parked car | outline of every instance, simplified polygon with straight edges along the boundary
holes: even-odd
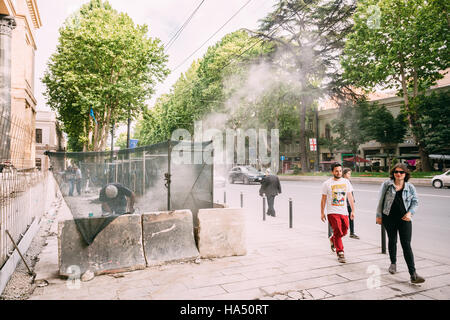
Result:
[[[431,182],[432,182],[433,187],[438,188],[446,187],[450,187],[450,170],[449,170],[444,173],[440,175],[437,175],[433,177]]]
[[[229,173],[228,178],[229,184],[233,184],[238,181],[244,183],[244,184],[257,183],[261,183],[262,179],[265,176],[262,172],[251,166],[235,166],[237,167],[233,167]]]

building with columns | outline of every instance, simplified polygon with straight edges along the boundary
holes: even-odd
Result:
[[[42,25],[36,0],[0,0],[0,140],[0,162],[8,161],[18,168],[30,168],[35,166],[35,127],[37,102],[34,95],[34,83],[35,53],[37,46],[35,39],[35,33]]]

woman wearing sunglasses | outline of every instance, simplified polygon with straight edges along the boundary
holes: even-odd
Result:
[[[426,280],[416,273],[413,253],[411,247],[412,225],[411,218],[416,212],[418,205],[418,200],[415,187],[408,181],[410,177],[410,173],[405,164],[398,163],[390,170],[390,180],[386,181],[382,184],[376,214],[376,223],[381,224],[385,227],[388,237],[388,246],[391,263],[388,271],[392,274],[396,273],[397,241],[397,235],[399,235],[404,257],[409,271],[412,283],[422,283]]]

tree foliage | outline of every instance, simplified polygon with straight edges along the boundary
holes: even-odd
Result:
[[[354,1],[334,0],[327,1],[313,0],[306,1],[302,0],[284,0],[278,2],[275,8],[262,22],[258,35],[275,43],[280,58],[272,61],[285,70],[292,73],[296,78],[299,98],[297,104],[300,133],[300,155],[302,166],[302,170],[309,171],[309,165],[307,161],[307,111],[313,104],[315,100],[325,94],[343,96],[345,90],[345,85],[342,80],[338,57],[344,47],[346,35],[350,32],[352,24],[351,17],[355,8]]]
[[[165,66],[167,59],[159,40],[148,37],[148,25],[135,25],[128,15],[116,11],[108,3],[101,0],[92,0],[87,4],[83,5],[80,10],[67,19],[61,30],[56,53],[51,56],[43,79],[46,89],[47,102],[52,109],[56,110],[63,125],[63,130],[68,134],[71,146],[78,151],[82,144],[84,150],[100,151],[104,150],[110,124],[123,122],[130,116],[135,119],[142,113],[146,102],[154,92],[154,85],[166,77],[168,72]],[[90,115],[91,107],[96,121]]]
[[[355,156],[360,145],[370,140],[367,129],[367,125],[369,121],[370,106],[366,101],[361,101],[356,104],[349,102],[340,107],[337,118],[332,121],[332,131],[337,134],[336,138],[334,139],[332,145],[336,150],[351,150]]]
[[[358,87],[370,90],[379,85],[388,88],[395,88],[404,100],[404,110],[410,127],[418,144],[424,171],[430,171],[430,166],[425,148],[425,142],[421,139],[422,135],[419,123],[420,116],[409,102],[422,93],[443,76],[440,71],[447,69],[450,65],[448,40],[450,36],[448,11],[449,1],[435,0],[360,0],[354,18],[355,24],[353,30],[348,39],[342,60],[342,65],[345,71],[345,78],[351,83]]]
[[[383,105],[374,104],[370,109],[367,120],[365,123],[365,130],[369,140],[374,140],[385,146],[392,146],[403,142],[407,129],[407,123],[403,113],[399,113],[396,117]]]
[[[413,106],[417,113],[421,115],[418,124],[421,128],[420,132],[424,135],[419,138],[424,142],[426,151],[430,154],[450,154],[450,91],[445,91],[441,92],[434,92],[429,95],[420,95],[412,102]]]
[[[160,142],[169,139],[173,131],[180,128],[186,129],[193,133],[195,121],[203,119],[208,114],[215,112],[229,112],[226,106],[227,101],[238,90],[245,80],[249,65],[259,57],[271,50],[270,45],[260,44],[242,54],[254,41],[245,30],[240,30],[227,35],[216,44],[210,47],[201,59],[194,61],[186,73],[182,74],[172,88],[170,93],[159,97],[154,107],[146,112],[137,126],[136,137],[140,139],[140,144],[148,144]]]

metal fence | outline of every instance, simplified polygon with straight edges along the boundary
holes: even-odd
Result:
[[[4,168],[0,174],[0,268],[2,267],[14,250],[13,244],[7,235],[5,230],[8,230],[16,243],[19,243],[24,234],[35,219],[39,219],[44,214],[46,205],[47,185],[47,181],[48,173],[38,171],[34,169],[24,170],[18,170],[11,168]]]
[[[54,176],[64,198],[75,217],[87,217],[90,213],[102,215],[98,199],[100,190],[111,183],[119,183],[135,193],[136,197],[136,207],[142,212],[150,212],[168,210],[189,209],[195,214],[201,208],[211,208],[213,204],[213,164],[207,163],[203,160],[207,154],[211,154],[211,142],[197,143],[173,141],[169,141],[153,145],[111,152],[82,152],[76,153],[48,152]],[[179,149],[182,144],[185,148],[184,155],[191,159],[197,158],[202,159],[197,163],[177,163],[174,159],[180,153]],[[79,171],[79,180],[69,171],[76,167]]]
[[[34,134],[33,126],[16,116],[7,117],[0,113],[0,163],[6,163],[11,164],[15,167],[20,169],[31,168],[35,167],[34,159],[32,158],[32,154]]]

